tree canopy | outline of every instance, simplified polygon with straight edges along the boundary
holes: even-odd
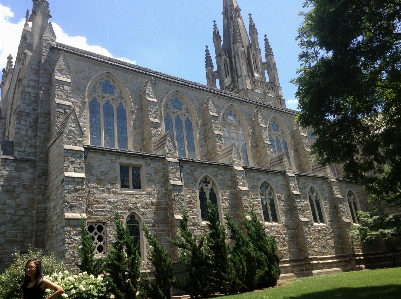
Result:
[[[304,20],[299,29],[297,38],[302,50],[299,56],[301,64],[297,78],[293,80],[297,87],[296,95],[299,100],[300,113],[297,118],[301,126],[313,128],[314,134],[318,136],[311,149],[321,164],[339,163],[343,165],[346,179],[364,184],[366,190],[373,200],[384,202],[391,206],[401,208],[401,0],[306,0],[304,7],[309,11],[302,13]]]

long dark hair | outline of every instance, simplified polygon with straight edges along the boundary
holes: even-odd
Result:
[[[36,270],[35,285],[39,285],[43,280],[42,267],[41,260],[35,258],[33,259],[28,260],[25,266],[25,270],[24,268],[25,274],[24,281],[21,287],[25,289],[30,281],[30,277],[26,274],[26,267],[27,267],[29,263],[33,262],[35,264]]]

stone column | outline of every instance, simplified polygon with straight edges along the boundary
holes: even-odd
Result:
[[[160,137],[162,133],[162,126],[160,120],[159,104],[153,91],[153,85],[151,79],[148,79],[145,84],[144,88],[141,94],[142,107],[143,123],[143,133],[144,147],[144,151],[152,153],[154,149],[153,150],[153,146]]]

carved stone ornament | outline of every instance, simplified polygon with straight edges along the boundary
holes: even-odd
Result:
[[[36,15],[38,11],[40,4],[44,4],[43,5],[45,9],[45,11],[48,15],[48,18],[51,18],[49,6],[49,2],[46,0],[33,0],[33,5],[32,14],[30,20],[31,22],[32,20],[32,15]]]

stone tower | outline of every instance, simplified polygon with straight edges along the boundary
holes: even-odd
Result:
[[[212,87],[216,87],[218,81],[220,89],[237,93],[256,101],[270,104],[281,107],[285,107],[281,88],[279,83],[276,65],[271,47],[265,34],[265,62],[262,61],[262,57],[258,39],[258,33],[250,13],[249,15],[249,37],[241,15],[241,10],[235,0],[223,0],[223,43],[215,20],[214,22],[213,39],[215,50],[215,58],[217,66],[217,70],[213,70],[213,64],[208,47],[206,50],[206,72],[207,84]]]

